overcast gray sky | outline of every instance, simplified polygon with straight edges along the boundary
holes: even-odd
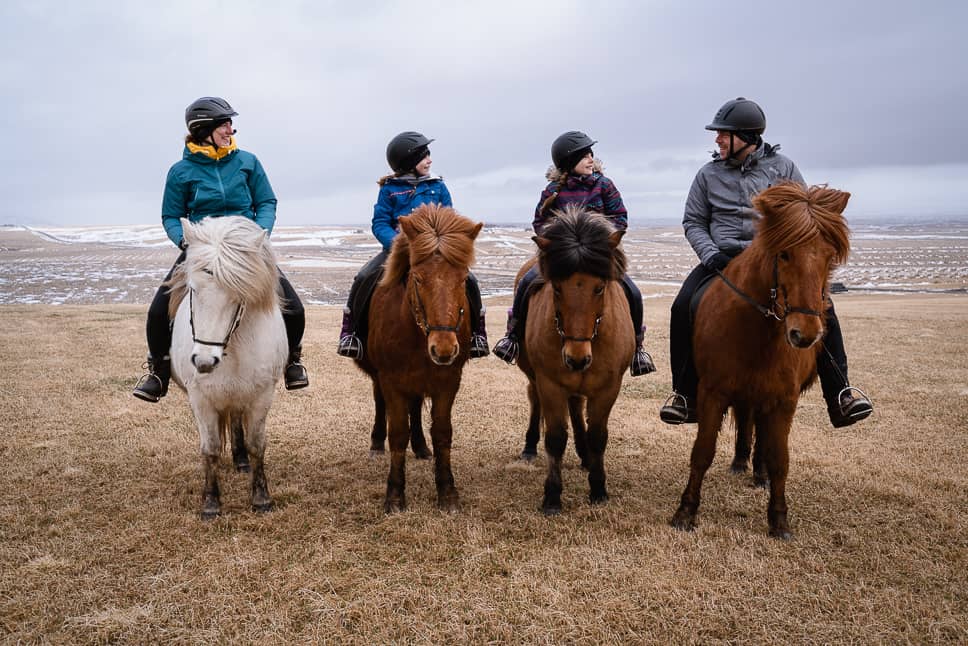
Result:
[[[459,211],[487,223],[529,222],[550,162],[550,144],[561,131],[579,129],[600,141],[595,150],[624,196],[633,225],[677,221],[694,172],[710,157],[713,135],[702,128],[725,100],[742,95],[760,102],[769,119],[765,138],[797,162],[809,183],[826,183],[853,193],[848,215],[860,219],[935,216],[968,219],[968,46],[965,38],[968,4],[960,0],[919,2],[838,0],[646,1],[337,2],[168,0],[161,2],[2,0],[0,4],[0,123],[5,137],[0,154],[0,223],[51,226],[157,222],[167,168],[181,157],[185,107],[199,95],[222,95],[237,109],[238,144],[261,158],[279,199],[278,224],[369,224],[387,142],[398,131],[416,129],[433,138],[434,171],[445,177]]]

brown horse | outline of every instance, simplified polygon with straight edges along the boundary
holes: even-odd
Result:
[[[788,539],[792,537],[787,518],[785,487],[789,463],[788,436],[800,394],[816,380],[816,361],[825,330],[824,321],[829,277],[835,265],[845,261],[849,251],[849,231],[842,213],[851,194],[820,186],[807,188],[795,183],[784,183],[766,189],[753,199],[753,206],[761,215],[757,233],[749,247],[732,261],[703,296],[696,313],[693,341],[695,363],[699,379],[697,399],[698,434],[691,455],[689,480],[671,524],[678,529],[691,530],[696,526],[702,480],[714,457],[717,436],[728,408],[732,407],[737,426],[737,455],[732,469],[745,471],[753,425],[756,429],[754,468],[759,483],[769,479],[770,495],[767,512],[770,536]]]
[[[450,454],[452,439],[451,410],[460,384],[463,365],[468,360],[471,329],[465,282],[474,259],[474,242],[483,225],[459,215],[451,208],[428,203],[399,219],[401,234],[395,238],[383,278],[373,294],[369,312],[369,327],[366,356],[356,362],[373,380],[378,417],[384,404],[388,422],[391,462],[384,508],[389,513],[405,509],[405,451],[411,435],[409,421],[416,415],[420,439],[419,420],[423,398],[431,398],[431,427],[438,505],[443,510],[456,511],[459,499],[451,468]]]
[[[542,508],[547,516],[561,512],[561,462],[567,442],[567,419],[571,417],[576,449],[588,474],[591,504],[604,503],[608,498],[605,483],[604,456],[608,435],[607,422],[634,350],[634,336],[627,301],[619,281],[626,270],[625,254],[619,245],[624,232],[615,231],[604,217],[570,205],[551,222],[541,235],[533,238],[539,249],[537,261],[541,272],[541,285],[536,281],[529,303],[529,313],[518,365],[529,379],[528,394],[531,407],[530,441],[537,443],[537,422],[543,418],[545,427],[545,446],[549,461]]]

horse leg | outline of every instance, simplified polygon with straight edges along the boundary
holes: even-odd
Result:
[[[607,445],[608,435],[607,424],[611,410],[617,398],[621,382],[619,381],[615,388],[611,391],[601,393],[588,399],[588,418],[587,443],[589,494],[590,504],[602,504],[608,501],[608,496],[605,483],[606,479],[604,467],[604,453]]]
[[[548,458],[548,470],[544,488],[544,495],[541,509],[546,516],[557,515],[561,513],[561,495],[563,488],[561,473],[561,465],[564,452],[567,442],[567,424],[564,414],[567,402],[556,386],[552,384],[548,384],[543,387],[539,386],[539,396],[542,403],[542,409],[545,422],[545,447]]]
[[[388,416],[388,436],[390,451],[390,464],[384,508],[385,513],[394,513],[406,509],[405,486],[406,452],[410,439],[408,419],[409,408],[407,399],[401,393],[384,391],[386,398],[386,408]]]
[[[754,443],[752,465],[753,463],[753,487],[767,489],[770,481],[765,458],[766,448],[768,444],[766,428],[758,423],[755,426],[756,439]]]
[[[584,470],[589,470],[587,439],[587,430],[584,415],[583,397],[577,395],[569,397],[568,402],[569,413],[573,434],[576,453],[580,460],[580,467]]]
[[[274,503],[269,493],[264,468],[264,455],[266,443],[265,424],[271,399],[263,406],[255,407],[246,414],[246,428],[250,430],[246,435],[246,445],[252,465],[250,489],[250,497],[252,510],[258,512],[267,512],[273,509]]]
[[[206,521],[214,519],[220,515],[220,491],[217,474],[218,463],[221,446],[221,438],[220,434],[221,422],[217,412],[207,409],[201,410],[202,406],[192,402],[192,408],[198,425],[204,482],[202,493],[201,519]]]
[[[457,390],[441,393],[433,397],[431,411],[431,436],[434,453],[434,467],[438,501],[438,508],[447,512],[456,512],[459,508],[459,496],[454,481],[451,464],[452,429],[452,409]]]
[[[751,413],[749,407],[744,405],[733,405],[733,413],[736,431],[734,458],[731,465],[731,472],[738,475],[747,471],[753,442],[753,426]]]
[[[526,462],[533,462],[537,456],[537,445],[540,438],[541,409],[540,402],[537,395],[533,381],[529,381],[527,392],[530,405],[530,412],[528,428],[526,432],[525,442],[525,446],[519,458]]]
[[[238,473],[246,473],[250,471],[250,464],[247,449],[246,451],[244,436],[244,428],[240,417],[233,416],[231,422],[231,443],[233,462]]]
[[[671,525],[677,529],[691,531],[697,526],[697,515],[700,502],[702,481],[714,458],[717,438],[727,406],[724,400],[706,391],[702,391],[701,386],[697,404],[698,432],[691,454],[690,463],[690,476],[686,487],[681,497],[681,502],[671,521]]]
[[[386,438],[386,407],[384,398],[378,380],[374,377],[372,385],[373,396],[375,408],[374,421],[371,433],[371,439],[370,456],[373,457],[384,454],[384,445]]]
[[[410,442],[411,448],[416,458],[422,460],[430,459],[433,455],[427,444],[422,428],[422,414],[423,396],[412,398],[409,403],[410,437]]]
[[[764,459],[769,477],[770,495],[767,512],[770,536],[786,540],[792,539],[793,535],[789,528],[787,515],[788,511],[785,496],[785,485],[789,465],[788,438],[794,412],[796,399],[794,399],[792,405],[785,405],[761,415],[757,416],[757,426],[765,429],[763,435],[767,439]]]

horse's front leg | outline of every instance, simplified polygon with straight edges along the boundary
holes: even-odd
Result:
[[[437,394],[432,398],[431,415],[431,438],[433,443],[435,480],[438,499],[438,509],[449,512],[456,512],[459,508],[459,496],[454,481],[451,464],[451,453],[453,429],[452,424],[452,409],[457,390],[453,390]]]
[[[769,484],[769,475],[767,469],[765,456],[767,447],[769,443],[767,437],[768,432],[766,427],[756,424],[755,427],[755,441],[753,451],[752,463],[753,469],[753,487],[766,489]]]
[[[762,438],[766,440],[764,460],[769,477],[770,495],[767,512],[770,536],[786,540],[792,539],[793,535],[789,527],[787,515],[788,511],[785,496],[785,485],[789,466],[788,437],[796,405],[796,398],[792,398],[792,405],[784,405],[773,410],[759,414],[756,421],[758,429],[763,428]],[[758,432],[758,443],[761,436]]]
[[[555,384],[544,381],[538,384],[538,391],[545,423],[545,447],[548,458],[548,470],[544,488],[544,495],[541,509],[546,516],[561,514],[561,495],[563,488],[561,473],[561,463],[567,443],[567,423],[565,415],[567,404],[567,398]]]
[[[585,470],[590,470],[588,454],[587,431],[584,415],[584,400],[582,396],[575,395],[568,398],[568,408],[573,434],[576,453],[580,460],[580,467]]]
[[[690,464],[690,476],[678,508],[670,522],[672,526],[678,529],[688,531],[694,530],[697,525],[697,515],[701,497],[701,489],[704,476],[713,460],[718,436],[727,406],[726,400],[703,388],[701,384],[697,403],[698,433],[691,453]]]
[[[202,520],[212,520],[220,515],[220,491],[217,474],[218,463],[221,447],[220,426],[221,422],[218,413],[202,402],[190,401],[199,432],[200,448],[204,481],[202,492],[202,503],[200,514]]]
[[[528,428],[526,432],[524,448],[519,458],[526,462],[533,462],[537,456],[537,446],[540,439],[541,410],[540,401],[537,395],[536,388],[534,382],[530,380],[527,387],[527,394],[530,407]]]
[[[370,457],[384,454],[384,446],[387,434],[386,423],[386,407],[384,397],[377,378],[373,376],[372,390],[375,410],[374,411],[374,420],[371,432],[371,438]]]
[[[430,459],[433,455],[427,444],[422,428],[422,414],[423,396],[418,396],[410,399],[409,406],[410,436],[410,442],[411,448],[416,458],[422,460]]]
[[[601,504],[607,502],[608,498],[604,465],[604,453],[607,445],[608,435],[608,429],[607,425],[611,410],[618,396],[621,380],[613,389],[599,393],[594,397],[590,397],[587,402],[588,414],[587,444],[588,478],[590,490],[589,499],[591,504]]]
[[[386,514],[402,511],[406,508],[405,486],[406,474],[406,450],[410,440],[408,417],[409,407],[407,398],[399,392],[383,389],[386,404],[388,427],[388,440],[390,451],[390,468],[388,477],[384,510]]]
[[[732,473],[739,474],[746,472],[749,466],[749,461],[753,444],[753,419],[749,407],[745,405],[733,405],[733,412],[736,434],[734,456],[731,466]]]
[[[271,401],[271,391],[267,401],[256,402],[244,416],[244,423],[247,430],[245,436],[246,446],[251,462],[250,498],[253,511],[260,512],[267,512],[272,510],[274,503],[269,493],[265,474],[264,461],[266,442],[265,423]]]

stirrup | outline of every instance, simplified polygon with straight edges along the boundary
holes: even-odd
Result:
[[[355,334],[350,334],[341,337],[338,344],[337,355],[355,359],[361,359],[363,356],[362,344],[359,339]]]
[[[687,397],[674,391],[667,399],[664,404],[660,409],[660,419],[667,424],[678,425],[697,422],[695,409],[689,407],[688,401]]]
[[[496,343],[493,350],[495,356],[511,365],[515,364],[519,354],[519,344],[514,340],[507,336],[505,336]]]
[[[633,377],[645,375],[655,372],[656,368],[650,354],[639,346],[633,355],[630,367],[630,373]]]
[[[853,424],[870,416],[873,411],[873,405],[869,397],[859,388],[848,385],[838,392],[835,407],[827,406],[832,425],[836,428],[842,428]],[[852,405],[845,409],[841,401],[843,396],[848,393],[856,393],[849,403]]]
[[[284,374],[285,388],[288,390],[294,390],[307,387],[309,383],[308,373],[302,363],[298,360],[290,363],[285,367]],[[298,369],[299,375],[290,376],[290,371],[294,368]]]
[[[166,389],[160,377],[153,372],[149,372],[140,378],[132,392],[132,395],[144,401],[152,403],[157,403],[166,393]]]
[[[486,356],[491,352],[487,342],[486,338],[478,334],[474,334],[471,339],[469,353],[470,351],[470,358],[481,358]]]

